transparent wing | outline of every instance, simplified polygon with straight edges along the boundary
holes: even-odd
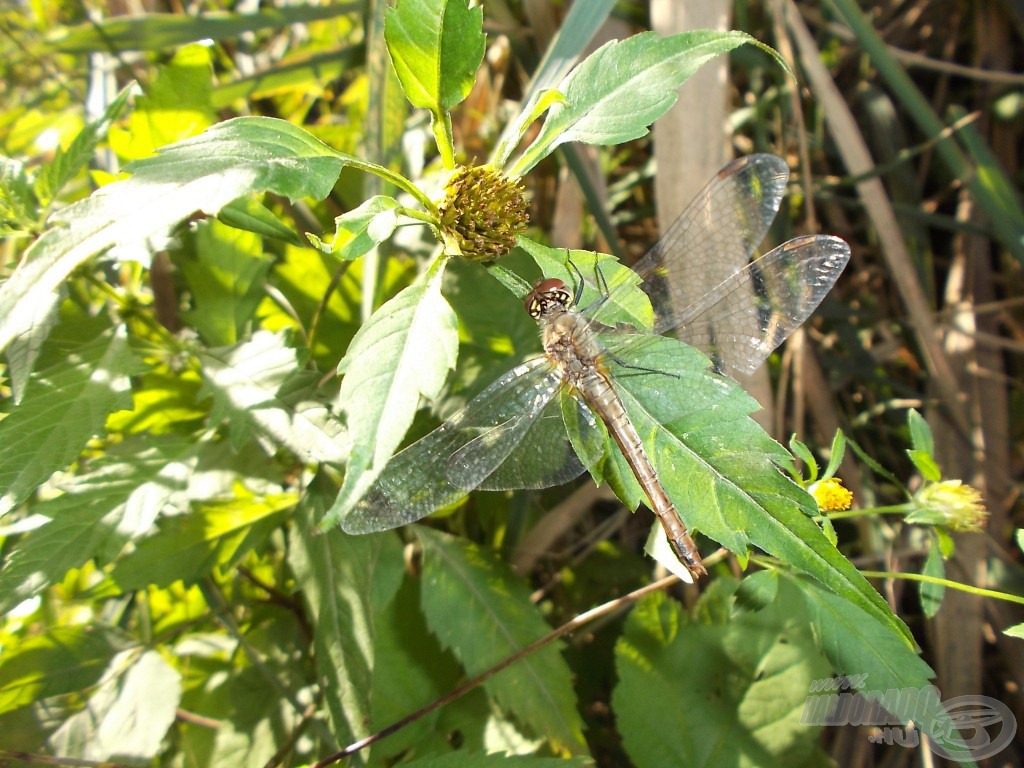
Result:
[[[562,453],[544,455],[526,450],[517,450],[540,416],[544,417],[536,436],[547,437],[546,451],[553,449],[549,408],[561,384],[561,374],[544,358],[536,358],[510,372],[491,385],[441,426],[395,455],[370,491],[342,522],[344,531],[356,534],[385,530],[413,522],[444,506],[455,502],[477,487],[508,487],[509,473],[501,474],[495,484],[488,485],[488,479],[510,458],[518,463],[515,476],[523,487],[543,487],[560,483],[579,475],[584,469],[569,446],[562,426]]]
[[[744,268],[765,236],[778,211],[788,177],[788,168],[782,159],[768,154],[756,154],[735,160],[724,167],[695,198],[657,243],[633,268],[643,279],[642,289],[650,296],[656,315],[654,333],[661,334],[680,325],[687,306],[699,297],[686,294],[686,287],[693,285],[719,285]]]
[[[654,332],[659,335],[677,329],[676,337],[710,354],[720,371],[732,374],[749,373],[756,369],[776,347],[807,319],[831,288],[849,259],[849,247],[841,239],[825,236],[796,238],[751,263],[749,259],[766,233],[779,207],[789,173],[783,160],[772,155],[756,154],[731,162],[715,176],[635,268],[656,312]],[[716,286],[700,297],[686,296],[687,285]],[[631,343],[631,355],[648,342],[634,337]]]
[[[795,330],[800,327],[825,297],[849,261],[850,251],[848,244],[840,238],[829,236],[806,236],[791,240],[764,255],[724,281],[680,314],[677,338],[708,353],[720,371],[730,375],[752,373]]]

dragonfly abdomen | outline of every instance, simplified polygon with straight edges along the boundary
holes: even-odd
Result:
[[[602,419],[626,460],[649,501],[650,506],[661,522],[673,550],[690,573],[696,578],[706,574],[697,546],[682,522],[677,509],[665,491],[643,446],[640,438],[613,385],[597,367],[590,369],[575,382],[577,389],[597,416]]]

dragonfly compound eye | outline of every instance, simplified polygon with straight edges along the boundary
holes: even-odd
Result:
[[[557,278],[546,278],[535,283],[533,290],[527,295],[524,301],[525,309],[530,316],[536,319],[547,313],[552,306],[559,305],[566,308],[573,299],[563,281]]]

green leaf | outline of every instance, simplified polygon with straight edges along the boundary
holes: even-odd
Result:
[[[484,54],[486,39],[482,31],[482,7],[469,8],[466,0],[401,0],[396,7],[388,9],[385,26],[385,40],[393,63],[407,97],[414,107],[428,109],[431,113],[435,138],[446,168],[454,167],[454,152],[449,111],[469,94]]]
[[[202,363],[203,391],[214,398],[212,421],[227,419],[233,444],[237,449],[254,436],[270,439],[270,453],[280,447],[286,448],[305,462],[339,462],[344,460],[345,452],[339,436],[343,427],[323,404],[312,401],[292,403],[286,399],[286,388],[299,367],[296,351],[286,345],[281,335],[259,330],[246,342],[229,347],[209,350],[198,355]]]
[[[318,238],[309,235],[311,242],[324,252],[333,254],[344,261],[351,261],[364,255],[389,238],[398,224],[399,203],[391,197],[379,195],[371,198],[356,208],[335,219],[336,230],[334,241],[329,245],[321,244]]]
[[[930,452],[918,450],[907,450],[907,455],[925,480],[932,482],[937,482],[941,480],[941,470]]]
[[[458,341],[457,319],[440,292],[442,271],[438,271],[428,282],[409,287],[382,306],[358,332],[338,370],[345,373],[338,399],[347,417],[351,448],[343,487],[320,527],[325,528],[336,524],[360,499],[373,484],[402,440],[413,419],[421,398],[432,399],[437,396],[456,360]]]
[[[325,694],[335,733],[340,742],[347,743],[368,735],[372,674],[375,657],[373,613],[384,609],[398,588],[404,571],[400,543],[393,535],[364,537],[345,536],[338,532],[316,536],[316,527],[330,501],[331,491],[320,475],[310,485],[299,505],[288,560],[313,625],[313,646],[317,678],[326,680]]]
[[[124,126],[117,125],[110,129],[110,144],[120,157],[130,161],[149,157],[160,147],[195,136],[215,122],[217,117],[211,103],[213,73],[211,48],[202,44],[190,44],[176,51],[170,62],[159,67],[155,78],[148,84],[144,94],[138,96],[135,107]]]
[[[613,294],[614,301],[605,301],[594,317],[600,322],[610,326],[622,324],[639,329],[649,329],[653,327],[654,315],[649,297],[639,287],[641,280],[638,274],[611,255],[582,250],[546,247],[527,238],[520,236],[516,243],[533,258],[544,277],[561,279],[576,295],[582,278],[583,289],[578,302],[578,309],[586,308],[594,302]],[[626,291],[619,288],[626,284],[632,285],[635,290]]]
[[[13,275],[0,288],[0,350],[15,338],[31,331],[38,307],[51,306],[57,301],[56,290],[74,268],[98,252],[117,245],[120,257],[147,259],[155,241],[165,238],[170,229],[199,210],[213,216],[224,206],[245,194],[269,190],[294,200],[307,195],[321,200],[330,192],[348,158],[315,139],[305,131],[282,120],[248,116],[220,123],[195,138],[164,148],[158,156],[131,164],[134,177],[105,186],[87,199],[63,209],[53,218],[63,224],[47,231],[34,243]]]
[[[0,156],[0,234],[8,235],[15,234],[28,235],[38,223],[40,202],[36,195],[29,173],[21,161]]]
[[[810,625],[819,646],[829,659],[836,674],[854,677],[865,682],[857,694],[883,706],[891,715],[891,719],[881,712],[874,718],[866,712],[861,722],[901,726],[911,720],[932,739],[935,745],[962,757],[969,757],[947,711],[943,708],[938,691],[931,683],[934,673],[906,642],[902,636],[850,601],[841,598],[805,578],[786,576],[786,580],[795,585],[803,594],[810,617]],[[860,705],[852,700],[854,692],[830,693],[808,697],[802,721],[808,724],[845,724],[843,712]]]
[[[15,645],[5,648],[0,664],[0,713],[32,705],[55,696],[86,690],[99,682],[113,657],[121,651],[137,645],[119,633],[97,624],[54,628],[44,634],[25,638]]]
[[[625,748],[636,768],[737,765],[809,765],[821,758],[814,731],[801,724],[800,715],[811,682],[828,674],[828,664],[806,631],[806,614],[798,593],[791,588],[782,590],[760,610],[734,612],[727,622],[698,623],[685,616],[682,606],[658,591],[634,606],[614,651],[618,681],[612,696],[613,709]],[[723,588],[703,596],[699,611],[719,616],[728,605],[729,596]],[[777,579],[773,574],[761,573],[744,580],[768,583]],[[772,589],[758,589],[765,596],[772,594]]]
[[[118,760],[147,761],[156,756],[170,727],[174,723],[181,696],[181,675],[155,649],[139,654],[137,650],[128,650],[114,657],[103,680],[92,693],[84,709],[65,720],[47,742],[50,747],[64,756],[93,761]]]
[[[418,525],[417,534],[424,545],[424,567],[421,603],[429,626],[445,648],[450,648],[471,676],[479,674],[548,633],[550,628],[530,601],[530,589],[501,564],[475,545]],[[488,692],[501,707],[532,733],[545,736],[557,751],[575,753],[586,752],[581,720],[577,710],[570,671],[555,643],[517,661],[514,666],[499,673],[484,684]]]
[[[298,5],[279,8],[265,8],[256,13],[241,14],[205,10],[197,15],[162,13],[148,13],[133,17],[122,16],[93,20],[75,27],[59,27],[49,36],[47,43],[53,50],[68,53],[108,52],[169,49],[208,39],[219,40],[261,30],[281,30],[293,24],[302,24],[352,13],[355,3],[338,3],[325,6]]]
[[[537,138],[513,166],[512,175],[522,175],[561,144],[577,141],[590,144],[605,145],[617,144],[644,136],[649,126],[675,103],[679,86],[710,59],[746,43],[760,44],[746,33],[700,30],[662,38],[651,32],[635,35],[622,41],[612,41],[604,45],[573,69],[556,88],[566,98],[552,106]]]
[[[813,577],[910,641],[910,632],[857,569],[838,551],[812,519],[818,509],[810,496],[776,469],[786,463],[790,455],[748,416],[758,405],[736,382],[711,372],[707,358],[691,347],[666,337],[650,337],[633,344],[629,335],[602,335],[602,340],[615,357],[608,367],[624,405],[665,488],[690,530],[697,529],[744,558],[750,543]],[[637,370],[665,375],[635,375]]]
[[[42,167],[34,185],[35,191],[42,204],[49,204],[67,183],[93,159],[96,148],[106,135],[111,125],[123,111],[133,86],[128,86],[122,90],[106,109],[101,117],[85,126],[76,136],[67,149],[58,148],[52,159]]]
[[[1020,639],[1024,639],[1024,623],[1011,626],[1003,630],[1003,633],[1008,636]]]
[[[91,559],[106,560],[112,558],[126,541],[148,530],[158,513],[182,491],[187,477],[193,471],[196,461],[194,444],[147,436],[138,442],[129,439],[122,444],[122,453],[115,449],[91,464],[92,472],[64,485],[63,495],[32,505],[33,518],[46,523],[30,530],[12,551],[0,575],[0,614],[5,613],[22,601],[35,596],[51,585],[60,581],[70,569],[80,567]]]
[[[131,406],[129,376],[140,369],[128,346],[126,329],[122,326],[79,348],[76,354],[36,375],[29,385],[23,400],[0,424],[0,488],[4,489],[0,499],[0,517],[27,497],[55,471],[66,468],[79,454],[89,439],[104,433],[104,422],[111,411]]]
[[[910,434],[912,449],[932,455],[935,451],[933,436],[930,427],[924,418],[914,409],[909,409],[907,413],[907,423]]]
[[[833,477],[838,470],[841,464],[845,454],[846,444],[846,438],[841,429],[837,429],[830,448],[829,461],[824,474],[825,479]]]
[[[796,439],[795,435],[790,438],[789,447],[791,452],[807,466],[807,473],[806,482],[811,483],[817,480],[819,468],[817,462],[809,448],[802,442]]]
[[[109,577],[121,591],[127,592],[149,586],[167,587],[178,580],[191,585],[216,567],[228,568],[263,542],[273,529],[281,523],[284,512],[295,506],[295,495],[286,493],[262,498],[238,498],[219,502],[211,501],[194,505],[188,514],[163,519],[157,532],[141,541],[131,553],[117,562]]]
[[[214,219],[197,227],[194,237],[194,248],[190,254],[183,254],[175,261],[186,279],[194,307],[184,314],[185,320],[201,334],[205,342],[211,346],[225,346],[234,344],[249,336],[257,308],[265,295],[264,279],[272,265],[272,259],[264,255],[261,238],[251,233],[229,228]]]
[[[273,238],[298,247],[305,247],[306,243],[297,235],[293,229],[259,201],[246,197],[234,201],[223,207],[217,217],[219,221],[231,227],[250,232],[264,237]]]

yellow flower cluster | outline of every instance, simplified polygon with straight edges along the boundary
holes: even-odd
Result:
[[[844,487],[838,478],[833,477],[821,480],[810,485],[807,490],[814,498],[822,512],[830,512],[848,510],[852,503],[853,493]]]

